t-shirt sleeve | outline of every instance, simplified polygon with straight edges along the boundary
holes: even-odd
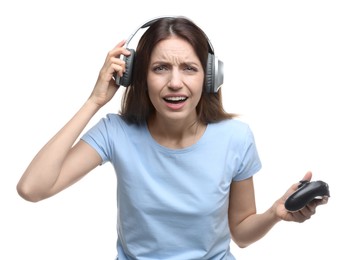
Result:
[[[237,173],[233,179],[233,181],[240,181],[248,178],[252,176],[260,170],[262,166],[261,163],[259,155],[257,149],[254,136],[250,128],[248,127],[247,127],[244,140],[245,140],[242,145],[242,148],[240,156],[240,164],[238,168],[238,172]]]
[[[108,134],[108,125],[110,125],[110,117],[105,117],[107,118],[103,118],[98,122],[84,134],[80,139],[84,141],[93,147],[101,157],[102,159],[102,164],[103,164],[108,161],[109,161],[110,155],[110,148]]]

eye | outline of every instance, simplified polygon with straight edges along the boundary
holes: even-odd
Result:
[[[154,72],[160,72],[168,70],[168,68],[164,65],[158,65],[160,66],[155,66],[153,69]]]
[[[183,68],[183,70],[189,73],[193,73],[198,71],[198,68],[194,66],[189,65],[185,65]]]
[[[197,71],[197,69],[196,68],[191,66],[187,66],[186,68],[185,66],[185,70],[192,71]]]

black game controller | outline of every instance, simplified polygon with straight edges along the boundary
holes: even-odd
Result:
[[[301,209],[313,200],[315,199],[319,199],[325,196],[330,196],[329,188],[328,184],[324,182],[319,180],[320,181],[301,181],[299,185],[297,190],[292,194],[289,196],[285,202],[285,208],[289,211],[297,211]]]

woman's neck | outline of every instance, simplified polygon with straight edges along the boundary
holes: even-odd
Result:
[[[148,127],[149,131],[152,136],[159,144],[168,148],[175,149],[182,149],[190,146],[194,144],[201,138],[204,133],[206,129],[206,125],[200,122],[196,119],[192,120],[168,120],[153,116],[148,121]]]

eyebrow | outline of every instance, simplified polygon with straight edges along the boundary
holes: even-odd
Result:
[[[162,60],[155,60],[155,61],[150,63],[150,65],[158,64],[165,65],[170,65],[172,66],[173,64],[174,63]],[[197,66],[201,66],[201,63],[199,63],[192,61],[182,61],[184,62],[180,62],[179,65],[183,65],[184,63],[184,65]]]

